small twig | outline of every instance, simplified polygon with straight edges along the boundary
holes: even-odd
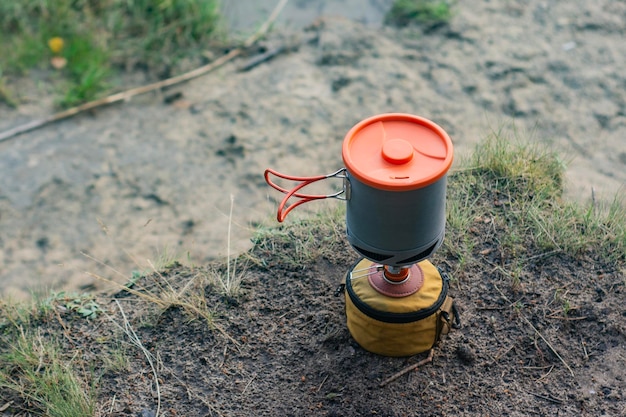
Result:
[[[63,321],[57,308],[53,308],[57,320],[62,327],[63,329],[63,334],[70,343],[72,346],[76,346],[74,341],[71,337],[69,331],[69,330]]]
[[[550,396],[546,396],[541,394],[523,390],[527,393],[536,397],[555,403],[560,404],[564,403],[562,402],[564,401]]]
[[[218,368],[222,368],[225,363],[226,358],[227,354],[228,345],[225,345],[224,348],[223,357],[221,362]]]
[[[321,389],[323,385],[326,381],[328,379],[329,375],[326,375],[325,377],[320,384],[317,389],[316,392],[319,392]]]
[[[551,374],[552,370],[554,369],[554,365],[552,365],[547,373],[542,376],[536,380],[535,380],[536,382],[540,381],[544,379]]]
[[[500,352],[500,351],[495,355],[492,361],[489,365],[492,365],[499,361],[500,359],[506,355],[515,347],[516,343],[513,343],[513,344],[501,353]]]
[[[7,410],[14,402],[15,401],[10,401],[4,404],[4,405],[0,407],[0,412],[3,412]]]
[[[559,316],[555,315],[556,313],[555,314],[547,315],[546,314],[545,318],[550,319],[554,319],[568,321],[576,321],[585,320],[589,318],[587,316],[577,317],[571,317]]]
[[[586,348],[586,344],[581,335],[581,344],[583,349],[585,360],[588,360],[589,358],[589,356]]]
[[[109,414],[112,414],[114,407],[116,399],[116,395],[114,394],[111,401],[111,405],[109,410]]]
[[[226,292],[230,295],[231,291],[231,263],[230,259],[231,255],[231,231],[233,211],[234,201],[234,196],[232,193],[230,196],[230,207],[228,228],[227,235],[227,273],[226,284],[222,281],[220,281]],[[236,265],[233,265],[233,269],[232,273],[234,274]]]
[[[488,306],[486,307],[476,307],[476,311],[494,311],[503,310],[509,307],[494,307]]]
[[[197,77],[223,65],[242,53],[243,48],[237,48],[232,50],[227,54],[220,57],[211,63],[181,75],[146,85],[137,87],[80,105],[54,114],[41,119],[32,121],[0,133],[0,143],[19,135],[58,121],[69,118],[83,112],[107,105],[123,101],[127,101],[132,97],[150,92],[187,81]]]
[[[434,385],[434,383],[431,379],[427,385],[426,383],[426,387],[420,392],[420,396],[422,396],[428,389]],[[471,379],[471,374],[470,376],[470,381]],[[468,387],[469,389],[469,385],[468,383]]]
[[[434,355],[434,348],[431,348],[427,357],[421,361],[417,363],[411,365],[394,374],[380,383],[378,387],[383,387],[404,375],[410,371],[415,370],[421,366],[426,364],[432,362]]]
[[[254,380],[257,376],[255,373],[250,380],[246,385],[243,390],[241,394],[242,395],[244,394],[250,385]]]
[[[257,66],[272,59],[281,53],[286,51],[286,47],[283,45],[281,45],[249,59],[246,63],[239,67],[238,71],[243,72],[248,71]]]
[[[574,375],[573,371],[567,363],[544,336],[538,331],[535,327],[524,315],[520,314],[521,316],[524,320],[546,344],[550,349],[557,357],[569,371],[572,377],[574,377]]]
[[[526,262],[527,261],[542,259],[550,257],[562,252],[564,251],[561,249],[557,249],[551,251],[542,253],[526,258]]]
[[[241,54],[244,50],[248,48],[258,41],[261,37],[265,35],[284,7],[289,0],[280,0],[270,16],[254,35],[251,36],[244,42],[242,47],[236,48],[212,62],[208,64],[183,74],[143,86],[137,87],[80,105],[54,114],[41,119],[32,121],[5,131],[0,133],[0,143],[19,135],[36,129],[54,122],[66,119],[89,110],[123,101],[126,101],[135,96],[150,92],[191,80],[207,73],[225,64]]]
[[[520,316],[534,331],[546,344],[567,369],[570,373],[573,378],[574,374],[570,367],[550,343],[536,328],[520,311],[519,314]],[[505,301],[511,303],[504,293],[500,290],[498,286],[494,284],[494,286],[505,300]]]
[[[555,367],[553,366],[555,365],[547,365],[543,366],[524,366],[520,369],[537,370],[542,370]]]

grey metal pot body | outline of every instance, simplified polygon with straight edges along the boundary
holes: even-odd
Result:
[[[346,171],[347,204],[346,223],[348,240],[355,250],[365,257],[373,261],[392,266],[401,266],[413,264],[429,257],[438,249],[444,239],[446,215],[445,209],[446,199],[446,174],[435,182],[425,187],[407,191],[391,191],[375,188],[360,181]]]

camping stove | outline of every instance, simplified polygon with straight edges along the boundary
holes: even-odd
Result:
[[[318,199],[335,198],[346,201],[346,232],[349,243],[363,258],[347,272],[346,289],[354,287],[348,284],[367,280],[367,288],[353,299],[359,305],[359,296],[366,296],[361,310],[373,310],[388,309],[384,313],[405,315],[399,321],[405,321],[422,307],[406,302],[414,298],[424,299],[422,291],[426,291],[431,275],[437,275],[434,279],[442,282],[429,292],[447,290],[447,283],[424,263],[440,246],[444,238],[445,222],[446,178],[453,159],[452,141],[444,130],[429,120],[409,114],[393,113],[374,116],[360,122],[347,133],[343,141],[342,155],[345,166],[332,174],[309,177],[298,177],[282,174],[271,169],[264,171],[267,184],[286,195],[278,206],[277,219],[281,223],[290,211],[301,204]],[[339,177],[343,182],[343,188],[335,193],[323,195],[307,194],[302,190],[313,182]],[[293,189],[286,189],[276,184],[271,176],[299,182]],[[291,197],[297,200],[288,206]],[[437,292],[436,301],[443,297]]]
[[[349,279],[359,278],[361,276],[366,276],[371,286],[380,293],[390,297],[404,297],[412,294],[416,292],[422,287],[423,281],[423,274],[420,267],[416,264],[409,266],[397,267],[379,264],[371,261],[367,265],[357,270],[353,269],[349,271]]]

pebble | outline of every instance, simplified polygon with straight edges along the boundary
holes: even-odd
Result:
[[[465,345],[462,345],[457,348],[456,353],[461,362],[466,365],[473,365],[476,359],[476,356],[473,350],[469,347]]]

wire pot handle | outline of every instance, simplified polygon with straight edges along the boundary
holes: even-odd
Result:
[[[345,184],[343,189],[335,193],[329,194],[314,194],[298,193],[301,189],[315,182],[330,178],[346,178],[345,173],[345,168],[342,168],[330,174],[308,177],[293,176],[280,173],[272,169],[267,168],[264,174],[265,180],[270,186],[286,195],[278,206],[277,215],[277,220],[282,223],[289,212],[299,205],[315,200],[330,198],[335,198],[342,199],[340,196],[346,191]],[[282,187],[273,182],[270,175],[287,180],[301,182],[290,190]],[[287,206],[287,202],[292,196],[301,199]]]

